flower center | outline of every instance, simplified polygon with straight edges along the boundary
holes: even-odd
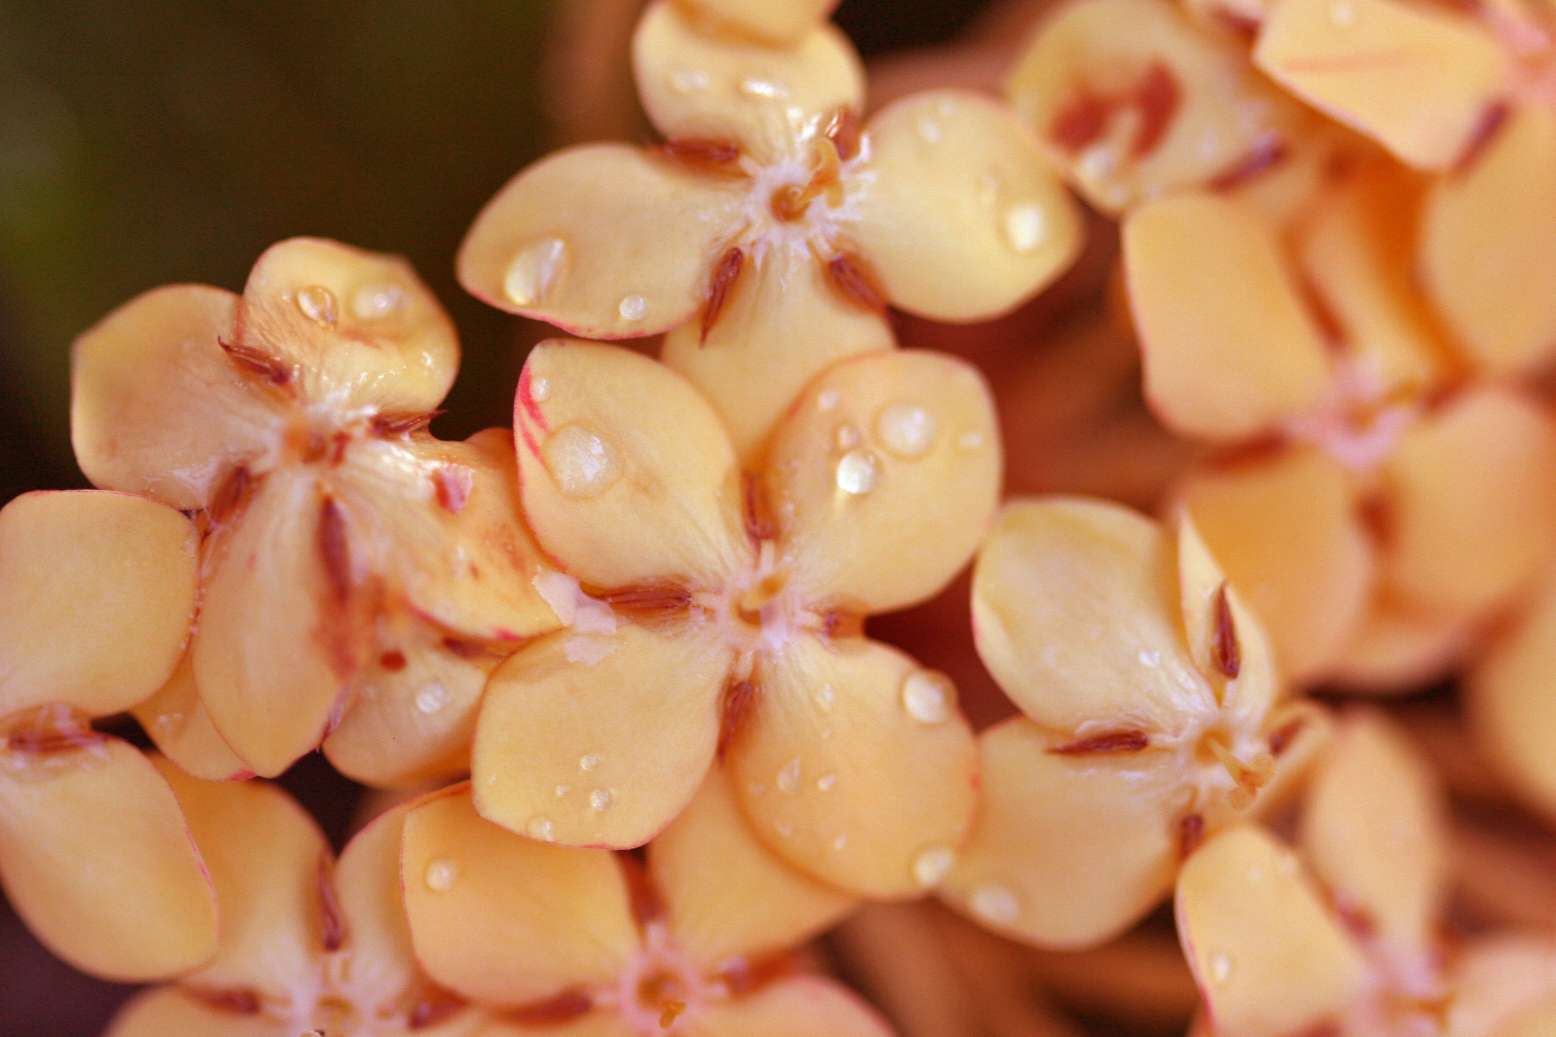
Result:
[[[662,923],[650,923],[646,935],[646,947],[637,955],[624,972],[616,992],[616,1008],[623,1022],[635,1033],[650,1037],[682,1032],[682,1025],[698,1011],[718,991],[699,974],[691,962],[671,944]],[[602,1002],[609,998],[596,998]]]
[[[1327,398],[1315,410],[1292,421],[1288,427],[1289,434],[1296,440],[1314,445],[1354,472],[1367,472],[1374,468],[1392,452],[1401,434],[1418,418],[1420,410],[1419,392],[1409,385],[1388,389],[1379,384],[1379,379],[1357,362],[1341,364],[1334,377]]]
[[[1269,783],[1274,774],[1275,766],[1274,756],[1268,751],[1253,752],[1246,761],[1235,751],[1233,734],[1225,727],[1219,724],[1205,731],[1195,745],[1195,755],[1203,765],[1213,767],[1219,765],[1231,779],[1233,786],[1226,799],[1234,809],[1241,810],[1249,806],[1262,788]]]
[[[821,136],[811,142],[811,174],[807,182],[783,184],[774,189],[769,200],[769,206],[775,218],[781,222],[796,223],[804,218],[817,198],[825,198],[828,207],[837,208],[843,203],[842,164],[836,147],[831,139]]]

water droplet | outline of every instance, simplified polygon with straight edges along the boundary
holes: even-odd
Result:
[[[748,790],[752,796],[759,796],[766,793],[767,787],[765,783],[758,781],[753,781],[748,784]]]
[[[709,78],[705,72],[695,69],[678,69],[671,72],[669,79],[671,87],[676,93],[689,94],[706,89],[709,84]]]
[[[925,724],[941,723],[950,717],[955,696],[955,688],[949,678],[938,672],[930,670],[918,670],[908,674],[902,683],[901,696],[905,710],[916,720]]]
[[[785,837],[792,836],[793,832],[793,826],[791,822],[780,820],[774,822],[774,827],[778,834]]]
[[[820,410],[827,412],[834,410],[839,404],[841,400],[841,392],[835,388],[828,388],[818,393],[817,403]]]
[[[958,448],[968,452],[981,449],[986,439],[981,432],[971,431],[962,434],[957,441]]]
[[[848,841],[848,837],[846,832],[839,832],[834,838],[831,845],[834,850],[839,851],[843,850],[846,846]]]
[[[1150,667],[1156,667],[1160,665],[1161,661],[1161,655],[1159,651],[1153,650],[1149,651],[1142,649],[1138,654],[1138,660],[1142,665]]]
[[[567,249],[564,241],[557,237],[547,237],[528,246],[513,259],[507,269],[504,280],[504,291],[510,301],[522,308],[541,304],[559,280],[565,261]]]
[[[532,839],[540,841],[552,841],[554,834],[554,825],[551,820],[543,816],[537,816],[532,818],[527,822],[525,830],[527,835]]]
[[[591,808],[598,812],[605,812],[613,802],[613,793],[607,789],[599,788],[593,790],[590,794],[589,800]]]
[[[799,758],[795,758],[788,763],[778,772],[776,780],[777,787],[783,792],[790,795],[797,794],[800,782],[801,762]]]
[[[530,398],[537,403],[543,403],[551,398],[551,387],[549,381],[543,377],[533,377],[530,382]]]
[[[1226,983],[1230,976],[1232,969],[1232,960],[1226,952],[1217,951],[1212,953],[1209,959],[1209,968],[1211,981],[1218,985]]]
[[[837,464],[835,479],[838,487],[845,492],[860,496],[868,494],[878,487],[883,475],[881,462],[875,454],[865,449],[854,449],[844,454]]]
[[[618,455],[592,426],[585,422],[573,422],[553,433],[544,444],[543,451],[545,464],[564,495],[576,498],[596,497],[615,484],[622,475],[622,464]]]
[[[437,892],[447,892],[452,888],[458,878],[458,866],[452,859],[439,857],[428,863],[425,874],[425,881],[428,887]]]
[[[824,709],[829,710],[835,705],[836,699],[836,691],[830,683],[821,685],[815,692],[814,696],[816,703]]]
[[[1084,181],[1093,181],[1105,179],[1116,172],[1119,162],[1119,152],[1116,146],[1104,143],[1093,146],[1082,153],[1076,165],[1077,175]]]
[[[494,786],[498,784],[499,776],[496,772],[489,772],[485,778],[485,783],[490,786]]]
[[[898,401],[882,409],[877,419],[877,435],[888,451],[899,457],[910,460],[922,458],[933,448],[938,430],[938,423],[933,414],[923,407]]]
[[[1328,16],[1331,23],[1338,28],[1349,28],[1357,22],[1358,13],[1354,5],[1348,0],[1332,0],[1328,8]]]
[[[623,320],[634,322],[642,320],[648,314],[648,304],[646,299],[640,295],[633,294],[623,298],[619,304],[618,311]]]
[[[774,99],[786,98],[789,94],[789,90],[780,80],[763,78],[756,76],[748,76],[742,80],[739,86],[740,91],[747,96]]]
[[[829,791],[836,786],[837,778],[835,774],[829,773],[818,777],[816,784],[818,790],[824,792]]]
[[[990,883],[979,887],[971,895],[970,906],[974,914],[984,921],[993,924],[1011,925],[1018,917],[1020,912],[1019,902],[1014,892],[1006,886],[995,883]]]
[[[853,425],[845,423],[837,429],[835,439],[837,446],[840,450],[846,451],[858,446],[862,440],[862,435],[859,429]]]
[[[912,866],[913,877],[921,888],[929,889],[939,884],[955,864],[956,856],[953,847],[941,845],[924,849],[914,860]]]
[[[337,300],[333,292],[322,286],[306,286],[299,290],[296,297],[298,308],[305,316],[319,324],[332,325],[338,320],[339,310]]]
[[[1005,237],[1012,250],[1024,255],[1033,253],[1044,244],[1049,235],[1049,222],[1045,210],[1034,201],[1014,205],[1006,210],[1002,222]]]
[[[562,798],[568,795],[571,791],[570,786],[564,784],[560,784],[555,787],[555,794],[558,798]]]
[[[602,761],[601,756],[597,754],[589,754],[580,758],[579,765],[581,770],[588,771],[592,771],[596,769]]]
[[[418,710],[424,714],[431,715],[437,713],[451,702],[453,695],[449,688],[439,680],[433,680],[418,691],[415,697],[415,704]]]
[[[978,196],[980,205],[986,209],[992,209],[999,197],[1001,186],[1001,179],[996,172],[989,172],[984,174],[980,180]]]
[[[920,138],[927,143],[936,143],[942,138],[942,129],[939,123],[935,120],[926,116],[919,119],[917,123],[917,131]]]
[[[365,286],[352,295],[351,312],[356,319],[364,321],[374,321],[386,318],[394,314],[404,306],[406,296],[400,286],[391,284]]]

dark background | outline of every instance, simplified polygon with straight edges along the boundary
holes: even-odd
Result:
[[[578,0],[564,18],[559,0],[0,0],[0,502],[32,489],[84,486],[68,445],[69,342],[130,296],[163,283],[194,281],[240,290],[250,266],[269,243],[305,233],[408,256],[455,317],[465,346],[461,376],[434,431],[449,439],[507,421],[524,346],[541,334],[467,297],[452,279],[453,252],[479,207],[520,167],[562,142],[582,136],[634,136],[646,132],[621,85],[625,61],[622,30],[632,0]],[[0,1037],[84,1037],[98,1033],[130,988],[88,980],[46,955],[0,900]],[[947,39],[969,21],[986,0],[845,0],[835,17],[867,57]],[[285,779],[339,842],[351,820],[355,790],[312,756]]]

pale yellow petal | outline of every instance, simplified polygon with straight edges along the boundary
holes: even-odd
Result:
[[[220,781],[252,777],[252,771],[231,749],[217,732],[198,694],[190,658],[187,653],[173,676],[164,687],[150,698],[132,707],[131,711],[158,749],[186,773],[205,780]]]
[[[1145,729],[1173,729],[1182,713],[1214,705],[1213,691],[1193,664],[1183,639],[1175,545],[1156,523],[1121,506],[1083,497],[1022,498],[1005,506],[978,557],[974,572],[973,619],[979,654],[1000,685],[1034,721],[1053,730],[1073,732],[1088,722],[1115,720]]]
[[[117,713],[151,696],[171,677],[188,641],[194,606],[197,534],[189,521],[170,507],[139,497],[100,491],[33,492],[14,499],[0,511],[0,717],[48,703],[66,702],[94,716]]]
[[[776,426],[814,377],[836,363],[858,354],[894,348],[895,341],[885,316],[854,304],[831,284],[820,261],[808,250],[774,247],[755,254],[730,291],[727,300],[704,339],[702,320],[691,320],[668,333],[662,351],[663,363],[685,375],[706,397],[723,420],[743,467],[757,469]]]
[[[1374,583],[1374,552],[1357,509],[1356,493],[1350,475],[1326,454],[1295,448],[1279,455],[1225,468],[1203,467],[1190,473],[1176,491],[1213,553],[1268,632],[1283,673],[1297,683],[1306,683],[1328,672],[1366,618]]]
[[[1240,825],[1211,838],[1183,866],[1177,886],[1176,909],[1179,934],[1218,1035],[1225,1037],[1283,1037],[1338,1020],[1365,984],[1366,966],[1359,952],[1329,912],[1295,856],[1260,828]]]
[[[292,1037],[287,1024],[260,1014],[248,1014],[212,1005],[177,987],[168,986],[144,991],[133,998],[118,1012],[105,1032],[105,1037],[257,1037]]]
[[[744,496],[736,460],[724,429],[708,403],[677,373],[640,355],[618,347],[586,343],[543,342],[530,355],[521,379],[515,415],[519,435],[518,460],[525,513],[540,544],[566,571],[594,589],[616,589],[647,582],[716,586],[750,554],[743,527]]]
[[[1486,750],[1490,761],[1524,799],[1551,818],[1556,818],[1556,737],[1556,696],[1551,693],[1551,674],[1556,671],[1556,580],[1548,579],[1521,618],[1493,646],[1466,681],[1466,700],[1476,736]]]
[[[1533,580],[1552,553],[1552,531],[1556,529],[1556,423],[1544,409],[1514,389],[1485,388],[1462,395],[1403,436],[1385,470],[1392,503],[1391,535],[1383,554],[1386,580],[1407,599],[1431,609],[1472,614],[1496,606]]]
[[[783,554],[793,562],[795,579],[811,601],[832,599],[869,613],[901,609],[933,596],[967,563],[989,526],[997,504],[1001,475],[1000,439],[990,391],[976,367],[950,356],[922,350],[873,354],[838,364],[810,384],[775,437],[768,459],[765,483]]]
[[[591,1011],[575,1019],[566,1022],[545,1024],[543,1029],[537,1031],[537,1027],[528,1023],[507,1021],[498,1015],[475,1032],[470,1037],[536,1037],[537,1032],[542,1033],[547,1037],[638,1037],[637,1031],[632,1028],[615,1012],[604,1009]]]
[[[138,750],[117,739],[103,737],[84,747],[36,754],[0,751],[0,874],[8,900],[48,949],[79,969],[103,978],[129,982],[168,978],[198,967],[217,947],[217,902],[187,825],[169,786]]]
[[[414,988],[423,979],[415,957],[402,889],[401,854],[403,832],[411,804],[405,802],[379,815],[351,839],[333,870],[333,885],[339,908],[340,944],[351,994],[358,1004],[386,1004]]]
[[[730,671],[732,652],[710,631],[688,626],[659,629],[625,623],[609,633],[557,633],[515,655],[494,673],[482,704],[472,756],[475,805],[484,818],[534,838],[574,846],[634,847],[646,842],[664,828],[695,794],[714,756],[719,737],[722,698]]]
[[[1556,947],[1549,938],[1527,934],[1499,933],[1473,940],[1455,966],[1453,979],[1455,994],[1446,1014],[1446,1032],[1452,1037],[1504,1037],[1506,1028],[1531,1009],[1556,995]]]
[[[666,907],[668,923],[678,945],[710,972],[737,958],[790,949],[833,924],[856,905],[857,899],[809,878],[779,858],[756,838],[740,809],[729,776],[715,768],[691,804],[647,847],[649,873]]]
[[[1176,524],[1180,599],[1184,629],[1190,655],[1202,675],[1216,686],[1219,701],[1231,713],[1248,717],[1254,724],[1264,717],[1280,688],[1271,645],[1261,623],[1246,606],[1240,592],[1229,580],[1199,533],[1189,512],[1180,508]]]
[[[795,45],[824,21],[837,4],[838,0],[732,0],[694,0],[694,6],[706,16],[758,36],[766,42],[776,45]]]
[[[1422,754],[1383,712],[1358,709],[1342,717],[1329,750],[1312,778],[1301,820],[1301,843],[1307,859],[1342,909],[1373,929],[1384,946],[1405,960],[1426,954],[1435,936],[1449,877],[1445,795]]]
[[[185,510],[206,506],[231,465],[259,448],[258,434],[281,399],[276,386],[228,354],[220,343],[234,343],[238,297],[222,289],[182,284],[150,291],[121,306],[77,339],[72,352],[72,437],[79,465],[94,485],[145,494]]]
[[[1443,679],[1469,656],[1481,634],[1478,617],[1418,610],[1384,593],[1328,670],[1326,678],[1344,690],[1378,696],[1398,696],[1420,691]]]
[[[1494,373],[1521,371],[1548,358],[1556,335],[1556,251],[1547,246],[1556,236],[1556,178],[1546,174],[1556,166],[1556,110],[1544,104],[1516,106],[1469,167],[1457,175],[1439,178],[1428,193],[1421,217],[1419,257],[1423,286],[1441,314],[1477,364]]]
[[[774,658],[759,662],[752,713],[728,750],[727,763],[745,814],[760,838],[785,860],[829,884],[873,898],[903,898],[936,886],[950,865],[972,819],[979,767],[972,731],[956,706],[954,686],[942,675],[921,669],[914,660],[887,646],[857,638],[821,639],[801,636]]]
[[[1279,0],[1264,21],[1253,56],[1258,67],[1304,101],[1378,141],[1404,162],[1421,169],[1442,170],[1451,167],[1466,150],[1485,113],[1507,87],[1505,61],[1495,38],[1470,16],[1445,7],[1386,0],[1344,0],[1338,6],[1330,0]]]
[[[1157,415],[1175,432],[1197,438],[1236,441],[1269,432],[1279,423],[1316,405],[1327,385],[1329,366],[1319,329],[1304,305],[1284,261],[1275,228],[1249,207],[1208,194],[1187,193],[1143,204],[1129,213],[1123,225],[1124,260],[1130,301],[1143,354],[1146,398]]]
[[[645,12],[633,37],[632,56],[640,100],[657,129],[668,139],[732,142],[763,164],[801,155],[803,145],[834,112],[861,107],[864,94],[863,69],[847,37],[832,25],[823,23],[784,48],[732,37],[705,34],[688,18],[684,7],[669,0],[656,0]]]
[[[858,1037],[891,1037],[892,1031],[881,1017],[860,998],[837,982],[821,977],[799,976],[782,980],[750,995],[712,1006],[687,1022],[687,1033],[696,1037]]]
[[[1110,759],[1068,757],[1051,752],[1061,742],[1024,717],[1001,722],[980,735],[983,769],[979,810],[970,839],[941,890],[942,900],[980,924],[1025,943],[1054,949],[1098,946],[1133,925],[1170,891],[1178,860],[1178,842],[1169,789],[1151,782],[1149,758],[1133,756]]]
[[[912,313],[943,321],[987,320],[1012,309],[1058,277],[1074,261],[1084,240],[1079,212],[1033,139],[1002,104],[970,91],[934,89],[897,101],[873,117],[866,130],[869,182],[857,188],[858,215],[850,230],[893,304]]]
[[[406,818],[401,868],[411,932],[419,962],[436,981],[479,1002],[515,1006],[540,1002],[572,987],[609,984],[615,980],[638,944],[623,876],[614,856],[604,851],[567,849],[528,840],[480,818],[474,811],[467,788],[461,787],[422,799]]]
[[[264,353],[294,368],[291,375],[302,399],[338,408],[369,407],[390,416],[420,416],[435,410],[451,386],[460,358],[455,328],[438,301],[403,258],[360,250],[323,239],[293,238],[270,247],[256,263],[246,284],[236,326],[237,345]]]
[[[1545,999],[1536,1006],[1519,1015],[1512,1023],[1498,1031],[1497,1037],[1556,1037],[1556,995]]]

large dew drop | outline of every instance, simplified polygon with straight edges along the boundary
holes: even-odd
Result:
[[[950,717],[956,690],[949,678],[935,671],[919,670],[911,673],[904,679],[901,692],[904,709],[916,720],[925,724],[939,724]]]
[[[869,494],[879,486],[883,476],[883,467],[881,461],[874,453],[865,449],[855,449],[849,451],[840,458],[836,470],[836,484],[842,491],[858,496]]]
[[[548,237],[529,245],[511,261],[504,279],[504,291],[511,302],[522,307],[534,306],[542,303],[559,280],[566,257],[566,244],[560,237]]]
[[[643,320],[648,315],[648,304],[646,299],[640,295],[633,294],[625,297],[621,300],[618,309],[620,315],[623,320],[634,322]]]
[[[897,401],[883,408],[877,418],[877,436],[891,454],[907,460],[916,460],[928,454],[933,447],[938,433],[938,423],[934,415],[922,406]]]
[[[333,292],[322,286],[306,286],[298,291],[296,298],[297,306],[302,313],[311,320],[322,325],[333,325],[337,322],[339,314],[338,302]]]
[[[454,885],[458,876],[458,865],[449,858],[441,857],[435,859],[428,864],[425,873],[425,881],[427,886],[435,892],[448,892]]]
[[[1044,244],[1049,234],[1048,217],[1042,207],[1033,201],[1014,205],[1005,211],[1002,223],[1006,240],[1013,250],[1024,255],[1034,253]]]
[[[563,427],[549,437],[543,448],[545,464],[563,494],[570,497],[587,498],[598,496],[619,480],[622,474],[622,464],[618,455],[592,426],[584,422],[574,422]]]

